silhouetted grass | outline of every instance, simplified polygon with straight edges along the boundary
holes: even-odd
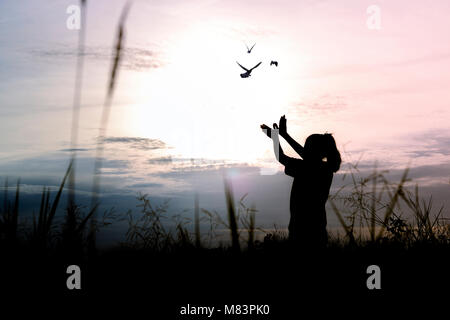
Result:
[[[198,193],[195,194],[194,213],[195,233],[195,239],[196,247],[199,248],[201,247],[201,242],[200,227],[199,208],[199,198]]]
[[[50,233],[52,228],[53,222],[60,200],[65,183],[73,168],[73,159],[69,165],[67,169],[53,203],[50,203],[50,193],[49,189],[44,187],[42,194],[38,217],[37,222],[35,215],[33,218],[33,229],[31,235],[32,240],[37,247],[44,249],[47,247],[48,241],[51,237]]]
[[[236,216],[235,211],[235,206],[232,187],[231,182],[224,178],[225,186],[225,195],[228,215],[230,234],[231,232],[232,247],[233,251],[238,252],[240,251],[239,236]]]
[[[0,240],[3,240],[6,248],[10,247],[13,248],[17,243],[19,208],[20,181],[18,179],[17,186],[15,196],[14,204],[12,206],[8,199],[8,181],[6,178],[5,182],[4,199],[4,208],[1,216],[0,217]]]
[[[418,186],[412,191],[407,187],[409,168],[405,169],[398,183],[390,183],[386,178],[383,172],[379,172],[375,169],[373,173],[366,177],[356,177],[357,167],[353,166],[350,172],[352,183],[330,196],[329,202],[351,243],[357,241],[364,246],[367,242],[363,231],[368,229],[370,237],[369,242],[378,244],[390,242],[395,242],[406,247],[412,246],[418,243],[439,241],[437,239],[444,240],[443,244],[448,244],[449,234],[449,224],[442,216],[443,206],[433,215],[433,206],[432,195],[428,200],[420,199]],[[344,219],[344,213],[339,210],[336,201],[340,201],[347,214]],[[340,196],[341,191],[350,189],[350,193]],[[359,232],[355,229],[356,223],[360,225]],[[366,190],[371,183],[371,191]],[[409,208],[411,212],[405,212],[405,208]]]
[[[448,222],[443,216],[443,206],[434,212],[432,196],[427,200],[420,197],[417,184],[412,190],[406,187],[408,169],[406,169],[398,183],[389,183],[383,174],[376,171],[367,177],[357,177],[353,171],[349,193],[344,194],[344,187],[330,197],[329,202],[344,230],[347,239],[341,238],[330,240],[340,242],[342,246],[350,245],[363,248],[368,244],[380,246],[394,242],[406,250],[419,244],[449,245],[450,228]],[[266,243],[283,243],[287,235],[280,230],[265,230],[256,224],[256,209],[247,207],[244,202],[247,195],[242,196],[236,206],[230,181],[225,180],[225,200],[227,207],[227,222],[222,218],[222,214],[202,208],[203,217],[200,218],[200,208],[197,194],[195,197],[193,219],[185,214],[172,215],[169,210],[169,201],[154,207],[147,195],[138,195],[140,213],[133,213],[132,209],[122,216],[114,216],[115,220],[126,220],[128,224],[125,240],[121,246],[155,252],[172,252],[183,248],[210,248],[227,246],[220,234],[219,230],[228,230],[230,235],[230,249],[236,253],[241,251],[241,241],[246,241],[248,250],[255,248],[255,231],[264,232]],[[44,249],[57,238],[64,246],[71,247],[77,242],[79,247],[85,245],[81,239],[96,209],[92,209],[85,215],[81,215],[79,206],[67,206],[64,223],[55,223],[55,217],[66,181],[71,172],[73,163],[71,161],[52,202],[48,188],[43,189],[37,216],[33,216],[32,225],[23,227],[27,230],[30,245]],[[13,204],[8,199],[8,184],[6,180],[4,194],[3,209],[0,215],[0,240],[3,247],[16,243],[18,238],[20,185],[18,181]],[[205,223],[209,231],[202,235],[200,231],[200,222]],[[201,237],[210,237],[206,247],[201,244]],[[241,234],[244,229],[247,235],[242,239]],[[51,232],[55,228],[61,232]],[[367,229],[369,237],[364,236]],[[264,245],[258,243],[257,249]]]
[[[393,184],[384,181],[375,195],[372,179],[376,177],[380,182],[385,179],[381,173],[364,178],[355,178],[352,193],[332,196],[330,203],[341,202],[341,209],[334,208],[346,232],[345,238],[331,236],[326,249],[314,257],[314,252],[306,253],[290,246],[286,231],[275,226],[272,231],[257,227],[256,209],[245,206],[245,194],[238,203],[234,202],[230,185],[226,182],[224,196],[227,208],[225,213],[212,212],[200,207],[197,200],[191,219],[186,212],[176,215],[169,211],[169,201],[154,207],[148,195],[138,195],[138,207],[141,212],[133,213],[131,209],[124,215],[113,216],[114,221],[123,220],[128,222],[125,241],[110,248],[101,250],[92,260],[89,251],[89,239],[86,235],[87,225],[92,218],[93,210],[84,215],[80,207],[68,207],[62,224],[54,219],[58,204],[70,166],[53,201],[47,188],[43,189],[38,217],[34,219],[31,226],[19,221],[20,183],[16,188],[14,204],[5,199],[0,221],[0,256],[6,257],[9,278],[22,279],[28,286],[31,280],[23,277],[30,274],[33,281],[40,281],[42,272],[54,281],[53,288],[61,288],[60,280],[55,275],[70,264],[88,264],[92,283],[99,291],[122,290],[127,293],[135,286],[150,285],[158,293],[172,286],[191,288],[210,288],[210,279],[224,279],[219,292],[232,292],[232,297],[239,296],[238,283],[248,286],[248,295],[260,294],[268,290],[279,290],[279,282],[290,283],[304,273],[308,279],[301,278],[301,288],[316,288],[321,280],[327,288],[340,287],[358,289],[359,283],[348,283],[349,279],[358,279],[359,272],[372,263],[390,265],[389,270],[398,270],[394,283],[400,288],[409,284],[398,280],[414,276],[416,282],[418,273],[425,279],[429,279],[429,274],[441,274],[446,267],[444,259],[450,247],[450,226],[442,217],[442,208],[433,214],[432,199],[425,200],[420,197],[418,186],[411,192],[404,186],[407,170],[399,183]],[[401,215],[399,207],[401,199],[414,214],[411,221]],[[365,237],[354,225],[358,222],[369,229],[369,237]],[[203,222],[209,231],[199,235],[199,222]],[[255,240],[255,230],[265,233],[263,241]],[[271,276],[271,283],[262,285],[256,280]],[[40,267],[31,273],[24,266],[35,265],[37,260]],[[229,241],[224,241],[222,235],[229,235]],[[246,241],[248,250],[240,250]],[[47,280],[42,280],[44,284],[46,288],[50,286]],[[202,245],[198,246],[198,238],[203,238]],[[96,221],[95,230],[102,226]],[[429,286],[429,282],[422,282],[422,286]],[[233,238],[239,243],[233,247]],[[30,232],[33,236],[23,237]],[[182,296],[183,291],[176,291]]]
[[[112,101],[113,96],[116,84],[120,61],[121,61],[125,35],[125,24],[131,4],[131,2],[127,2],[122,11],[119,21],[112,64],[106,96],[102,111],[96,150],[94,172],[91,206],[91,210],[93,210],[94,214],[91,225],[90,232],[91,251],[95,251],[95,232],[94,228],[96,219],[95,212],[98,205],[98,197],[100,190],[100,179],[101,175],[100,171],[102,166],[102,159],[104,147],[104,142],[106,135]]]

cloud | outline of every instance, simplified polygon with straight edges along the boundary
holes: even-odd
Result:
[[[438,53],[434,53],[430,55],[421,56],[408,59],[392,61],[382,62],[375,64],[343,64],[322,68],[324,69],[316,69],[318,70],[310,75],[313,77],[319,77],[336,76],[346,74],[359,74],[363,73],[365,74],[369,73],[383,69],[388,69],[400,67],[405,67],[418,65],[422,64],[439,62],[444,61],[450,59],[450,52],[442,52]]]
[[[65,149],[61,149],[58,151],[65,152],[75,152],[73,151],[79,152],[88,151],[91,149],[83,148],[69,148]]]
[[[448,164],[450,161],[450,130],[446,128],[437,128],[430,130],[425,130],[421,132],[417,132],[403,135],[397,138],[398,142],[396,145],[396,151],[408,159],[413,160],[416,165],[433,165]]]
[[[162,187],[163,185],[164,184],[156,183],[134,183],[136,184],[129,185],[126,187],[133,188],[143,188],[158,187]]]
[[[189,158],[166,156],[147,159],[147,164],[157,165],[161,165],[172,164],[172,170],[181,170],[202,169],[221,167],[228,167],[237,165],[222,159],[217,159],[193,158]]]
[[[160,55],[154,51],[149,50],[140,48],[125,48],[122,66],[124,68],[136,71],[141,71],[151,69],[155,69],[164,66],[165,62],[161,59]]]
[[[322,115],[326,115],[337,111],[341,111],[347,108],[347,104],[343,96],[338,96],[327,94],[310,99],[305,99],[301,101],[293,103],[289,108],[289,113],[299,114],[302,118],[306,115],[315,115],[319,114]]]
[[[419,179],[423,182],[430,182],[434,183],[436,180],[443,181],[449,181],[450,177],[450,163],[444,163],[440,164],[420,165],[410,167],[408,177],[414,181]],[[389,162],[384,162],[378,164],[376,168],[380,171],[386,170],[386,176],[393,180],[397,179],[402,176],[408,164],[405,164],[404,168],[395,167],[389,165]],[[360,174],[363,175],[369,175],[374,172],[375,167],[374,162],[360,162],[357,167]],[[346,168],[344,166],[342,171],[339,171],[338,175],[342,175]]]
[[[409,176],[413,179],[426,178],[439,178],[443,177],[447,179],[448,181],[450,178],[450,163],[446,163],[448,164],[434,165],[425,165],[416,167],[411,169],[410,174]]]
[[[180,209],[192,208],[194,191],[199,193],[201,207],[210,210],[216,210],[223,215],[226,211],[223,186],[224,173],[232,179],[236,199],[247,193],[247,205],[255,205],[259,211],[257,217],[258,225],[270,227],[274,224],[285,226],[289,220],[289,198],[292,179],[281,172],[275,175],[265,176],[260,175],[259,167],[240,163],[229,164],[223,161],[211,161],[204,159],[190,159],[165,156],[140,159],[145,162],[150,161],[157,163],[173,163],[160,172],[152,171],[142,167],[140,171],[135,171],[139,166],[121,153],[121,159],[111,159],[105,154],[102,179],[102,205],[106,208],[114,207],[125,212],[136,207],[135,192],[149,189],[152,199],[173,199],[170,209]],[[66,167],[67,161],[52,159],[53,155],[46,154],[31,168],[23,169],[26,165],[36,161],[36,159],[25,159],[19,162],[15,161],[9,164],[21,171],[24,194],[21,198],[21,206],[31,213],[38,206],[43,185],[51,185],[53,190],[57,190]],[[411,168],[409,176],[416,182],[418,180],[422,196],[433,195],[433,200],[438,208],[442,203],[448,207],[448,177],[445,182],[439,178],[445,176],[450,177],[450,163],[440,165],[418,166]],[[92,167],[87,167],[86,163],[93,163],[93,158],[79,158],[77,163],[77,200],[89,205]],[[345,184],[351,183],[349,175],[343,182],[343,172],[339,172],[333,179],[333,191]],[[143,138],[116,137],[112,143],[140,143]],[[403,171],[399,169],[392,169],[385,176],[392,182],[398,181]],[[339,226],[332,210],[328,210],[329,227]],[[371,162],[361,170],[362,177],[370,174],[373,169]],[[12,198],[16,180],[11,178],[10,189]],[[2,172],[10,172],[12,168],[4,164],[0,168]],[[78,179],[87,174],[87,180],[83,182]],[[58,172],[54,178],[48,176],[55,173],[55,167]],[[4,177],[0,177],[0,192]],[[384,167],[385,163],[380,163],[378,167]],[[29,175],[37,172],[35,177]],[[186,162],[178,165],[181,160]]]
[[[130,148],[141,150],[149,150],[168,149],[167,145],[162,141],[158,139],[153,139],[137,137],[108,137],[103,140],[106,144],[126,144]]]
[[[169,155],[169,157],[162,157],[152,158],[147,161],[150,164],[168,164],[172,163],[172,159]]]
[[[129,167],[129,161],[127,160],[119,160],[107,159],[102,161],[102,168],[113,169],[125,169]]]
[[[162,54],[153,50],[135,47],[127,47],[123,49],[123,56],[121,64],[121,67],[125,69],[137,71],[143,71],[151,69],[159,68],[165,65],[165,63],[162,58]],[[66,46],[60,46],[53,49],[34,49],[29,52],[34,55],[43,58],[49,58],[53,62],[55,58],[68,59],[74,59],[78,54],[77,49]],[[96,47],[86,47],[84,51],[84,56],[88,59],[96,61],[111,61],[113,56],[113,51],[110,47],[102,46]]]
[[[448,156],[450,155],[450,130],[442,129],[433,129],[413,136],[414,146],[420,145],[420,149],[411,151],[412,154],[418,156],[430,156],[434,154],[439,154],[443,155]]]

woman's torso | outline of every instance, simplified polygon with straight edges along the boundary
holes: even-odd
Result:
[[[326,217],[325,206],[329,193],[333,176],[333,172],[328,167],[326,163],[322,163],[315,165],[305,163],[300,170],[297,171],[293,182],[290,201],[291,219],[293,218],[315,224],[326,225]]]

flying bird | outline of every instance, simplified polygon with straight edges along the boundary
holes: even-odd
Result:
[[[262,62],[260,62],[252,68],[250,69],[248,69],[244,67],[237,62],[237,63],[240,67],[246,71],[247,72],[245,72],[241,74],[240,73],[241,78],[245,78],[250,77],[252,70],[258,67]]]
[[[277,68],[278,66],[278,62],[276,61],[271,61],[270,66],[275,65]]]
[[[248,54],[250,54],[252,50],[256,43],[250,48],[246,45]]]

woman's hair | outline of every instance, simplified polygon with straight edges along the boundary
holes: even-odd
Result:
[[[304,156],[305,160],[318,161],[322,161],[322,159],[326,158],[328,164],[333,172],[337,172],[339,170],[341,162],[341,157],[339,152],[336,146],[335,140],[331,134],[326,133],[324,134],[313,134],[308,137],[305,142],[304,151]]]

